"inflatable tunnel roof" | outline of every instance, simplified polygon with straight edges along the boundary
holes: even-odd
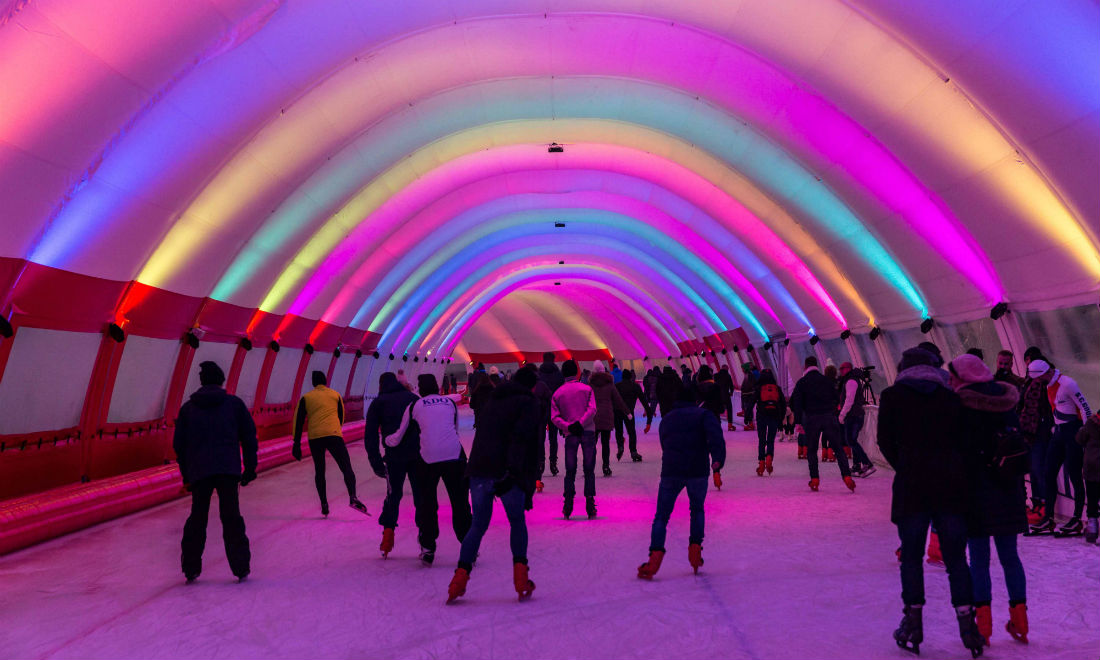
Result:
[[[1100,283],[1100,29],[1100,5],[1089,0],[978,2],[951,0],[585,0],[408,0],[390,3],[248,0],[65,2],[0,1],[0,313],[10,324],[37,317],[40,326],[99,329],[106,323],[151,336],[178,337],[189,329],[259,342],[312,343],[438,358],[459,352],[602,347],[625,357],[674,354],[680,344],[737,330],[753,342],[915,326],[932,317],[948,321],[981,318],[1002,301],[1018,309],[1050,309],[1096,301]]]

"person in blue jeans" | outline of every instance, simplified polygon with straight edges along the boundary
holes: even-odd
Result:
[[[720,471],[725,462],[726,448],[719,418],[709,410],[698,406],[692,389],[684,388],[680,392],[672,409],[663,418],[658,429],[662,450],[662,469],[658,492],[656,512],[652,526],[649,559],[638,568],[638,578],[652,579],[657,572],[664,557],[668,522],[681,489],[687,490],[690,511],[689,562],[696,574],[703,563],[701,554],[705,523],[704,504],[710,471]]]
[[[493,390],[487,401],[474,438],[467,467],[472,503],[472,524],[462,543],[457,568],[448,589],[448,604],[464,594],[484,535],[489,527],[494,498],[501,498],[511,529],[510,542],[513,559],[513,582],[520,601],[530,597],[536,585],[529,577],[527,553],[528,535],[525,520],[525,510],[531,509],[536,480],[540,471],[542,432],[542,415],[539,402],[533,391],[538,378],[534,369],[525,367]]]

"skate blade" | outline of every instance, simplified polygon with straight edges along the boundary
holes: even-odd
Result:
[[[914,643],[904,642],[899,640],[895,640],[899,648],[906,651],[914,654],[918,656],[920,655],[919,647],[919,643]]]
[[[349,504],[349,507],[358,512],[369,517],[372,517],[372,515],[366,507],[360,508],[353,505]]]

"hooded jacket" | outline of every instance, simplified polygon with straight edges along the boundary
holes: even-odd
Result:
[[[723,398],[723,401],[729,400],[735,389],[735,384],[732,376],[728,368],[723,367],[716,372],[714,376],[714,382],[719,388],[720,394]]]
[[[385,467],[380,449],[380,442],[382,437],[393,434],[399,427],[406,409],[419,398],[399,383],[395,375],[389,371],[380,376],[379,394],[368,408],[365,421],[364,440],[370,464],[376,473],[383,471]],[[419,454],[419,427],[411,424],[397,445],[385,447],[385,461],[408,461],[417,458]]]
[[[876,443],[895,472],[892,488],[891,520],[896,523],[905,516],[917,513],[941,513],[966,514],[970,508],[969,481],[965,464],[967,452],[962,431],[962,403],[959,396],[945,385],[945,371],[926,365],[920,365],[906,369],[899,374],[895,384],[883,390],[879,398],[880,404]]]
[[[671,410],[677,399],[679,393],[684,387],[682,380],[671,367],[666,366],[659,376],[656,388],[656,395],[662,414],[666,413]]]
[[[242,476],[242,458],[244,471],[256,472],[258,444],[256,427],[247,407],[241,399],[226,392],[221,386],[206,385],[199,388],[180,409],[174,432],[173,445],[184,484],[192,484],[209,477],[223,475]]]
[[[643,409],[648,413],[648,405],[645,394],[640,386],[636,381],[632,372],[624,370],[623,379],[618,383],[615,386],[626,407],[629,411],[633,412],[638,402],[642,402]]]
[[[510,475],[528,496],[534,492],[540,459],[541,433],[539,403],[532,391],[515,382],[509,381],[494,389],[485,406],[485,414],[475,433],[467,468],[467,475],[472,478],[488,478],[498,480]]]
[[[967,468],[971,490],[970,513],[968,517],[968,532],[970,536],[992,536],[1024,533],[1028,528],[1024,480],[1022,476],[1009,483],[1002,483],[988,466],[996,450],[996,435],[1000,430],[1017,426],[1017,417],[1014,411],[1019,398],[1019,391],[1011,384],[993,381],[971,383],[957,390],[962,406],[960,419],[964,445],[967,449]]]
[[[611,431],[614,427],[614,413],[617,411],[625,415],[629,414],[626,405],[615,386],[612,374],[603,371],[592,373],[589,380],[589,385],[594,393],[596,404],[596,413],[594,419],[594,426],[597,431]]]
[[[678,401],[663,417],[658,429],[662,452],[662,477],[681,478],[707,478],[713,464],[717,464],[719,471],[724,464],[726,453],[725,442],[719,420],[710,412],[687,401]]]
[[[549,389],[553,393],[564,384],[565,380],[560,369],[556,363],[545,361],[539,365],[538,372],[538,380],[546,384]]]

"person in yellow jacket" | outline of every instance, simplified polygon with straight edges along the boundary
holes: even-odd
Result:
[[[329,452],[335,460],[343,475],[350,499],[348,506],[369,516],[366,506],[356,497],[356,479],[342,434],[344,415],[343,401],[339,393],[329,388],[325,374],[320,371],[312,371],[313,389],[302,396],[297,405],[294,421],[292,456],[297,460],[302,460],[301,439],[303,429],[308,429],[309,446],[315,468],[315,482],[321,504],[322,515],[327,516],[329,512],[325,474],[325,451]]]

